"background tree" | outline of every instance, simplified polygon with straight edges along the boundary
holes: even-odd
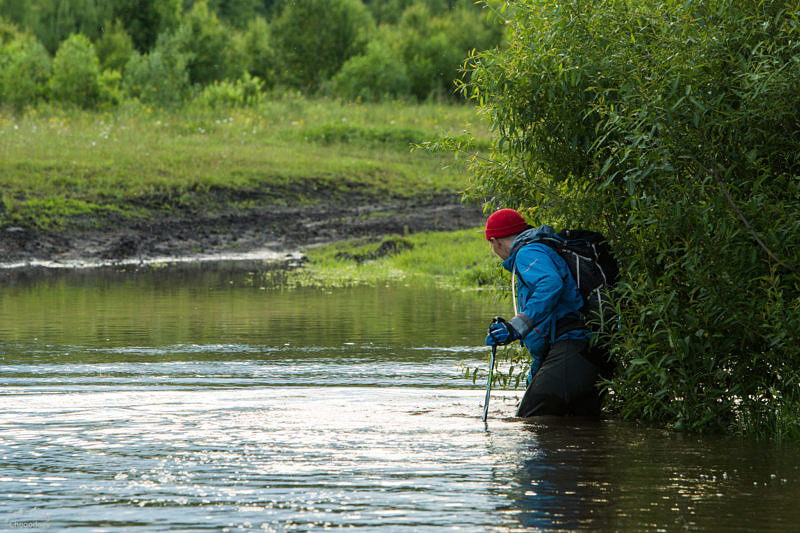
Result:
[[[466,0],[438,0],[431,2],[408,0],[370,0],[368,9],[361,0],[285,0],[277,4],[271,0],[80,0],[31,0],[27,2],[0,1],[0,14],[18,22],[21,29],[39,37],[52,56],[70,34],[81,34],[93,41],[100,68],[102,99],[106,102],[116,99],[114,76],[121,76],[125,93],[157,106],[175,106],[202,93],[206,87],[217,84],[204,101],[236,102],[233,93],[249,94],[253,87],[268,89],[280,84],[313,93],[323,86],[346,98],[360,99],[455,97],[452,82],[469,50],[494,46],[502,40],[502,24],[486,20],[485,11]],[[43,72],[43,55],[27,44],[6,49],[21,56],[13,61],[18,69],[36,64],[40,67],[29,72]],[[46,93],[37,90],[30,103],[55,95],[62,101],[66,92]],[[24,75],[13,99],[18,102],[37,85],[22,89]],[[370,10],[380,14],[386,22],[376,30]],[[92,66],[85,66],[87,72],[94,72]],[[246,72],[251,80],[241,79]]]
[[[272,30],[276,49],[279,55],[282,81],[289,85],[313,91],[338,71],[347,59],[362,52],[365,48],[373,22],[369,13],[360,0],[291,0],[283,8],[279,16],[273,21]]]
[[[246,60],[241,41],[235,40],[233,32],[209,9],[205,1],[201,1],[194,4],[191,10],[185,16],[174,36],[176,44],[187,59],[187,70],[191,84],[204,85],[227,78],[238,78],[246,68]]]
[[[173,35],[163,34],[159,39],[153,51],[147,54],[134,53],[126,64],[123,85],[127,94],[145,103],[161,107],[176,107],[186,100],[190,92],[189,74],[187,68],[188,58],[180,49]]]
[[[375,101],[402,97],[410,95],[411,85],[405,66],[401,59],[395,55],[389,47],[377,40],[369,43],[365,54],[349,58],[332,80],[332,90],[341,97],[352,100]]]
[[[20,32],[15,27],[5,24],[0,21],[0,54],[0,101],[5,102],[17,109],[21,109],[27,105],[34,105],[38,102],[46,99],[49,93],[48,83],[51,75],[52,61],[44,46],[32,35]]]
[[[99,38],[106,21],[122,20],[138,51],[148,51],[153,47],[159,34],[177,27],[181,12],[181,0],[27,0],[23,2],[16,0],[0,0],[0,14],[34,34],[52,54],[63,41],[72,33],[81,33],[93,41]]]
[[[272,43],[270,28],[266,20],[260,16],[250,21],[242,38],[241,46],[247,59],[247,70],[249,74],[262,80],[266,88],[272,88],[276,81],[276,53]]]
[[[405,11],[418,0],[368,0],[364,2],[370,11],[377,24],[389,24],[396,25],[400,20]],[[445,0],[432,0],[424,4],[431,13],[439,14],[447,10],[447,4]]]
[[[119,19],[124,21],[125,27],[132,39],[137,50],[141,52],[148,52],[155,46],[157,39],[160,34],[174,30],[179,24],[182,11],[181,0],[105,0],[114,4],[113,14],[102,20],[110,20]]]
[[[20,2],[13,0],[0,0],[0,12],[6,17],[32,32],[50,52],[54,53],[62,42],[74,33],[80,33],[92,39],[97,39],[103,21],[110,17],[112,9],[110,2],[91,0],[32,0],[28,2]]]
[[[100,37],[95,44],[96,52],[102,68],[122,72],[135,49],[132,39],[125,29],[121,21],[118,18],[114,23],[108,22],[105,23]]]
[[[101,69],[93,46],[87,37],[80,34],[74,34],[64,41],[59,48],[53,60],[53,72],[51,82],[52,95],[55,100],[66,103],[89,108],[96,106],[101,101]]]
[[[266,5],[260,0],[208,0],[208,7],[227,24],[239,29],[244,29],[253,20],[257,17],[265,17],[269,15]]]
[[[421,2],[417,2],[405,11],[397,28],[398,35],[396,46],[406,65],[411,84],[412,93],[419,99],[424,99],[435,93],[442,94],[452,93],[455,88],[453,82],[457,75],[457,70],[465,54],[449,41],[446,34],[446,22],[438,17],[434,17],[427,6]]]
[[[459,69],[470,50],[490,48],[499,44],[502,38],[502,27],[495,19],[487,20],[480,10],[470,7],[460,7],[453,11],[446,11],[445,5],[439,7],[446,15],[435,15],[425,2],[416,2],[405,10],[396,26],[389,27],[383,26],[381,39],[390,46],[403,61],[411,86],[411,94],[422,100],[434,95],[451,97],[455,90],[454,80],[458,77]]]

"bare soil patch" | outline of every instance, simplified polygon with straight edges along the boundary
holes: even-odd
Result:
[[[303,247],[358,237],[373,237],[377,240],[389,235],[414,233],[424,231],[452,231],[481,225],[485,219],[479,207],[462,205],[457,193],[439,193],[423,197],[378,199],[356,193],[348,198],[337,197],[335,202],[321,198],[292,205],[276,205],[271,203],[245,209],[230,208],[206,210],[197,207],[168,210],[147,219],[136,218],[115,220],[84,219],[66,229],[48,230],[19,227],[0,227],[0,263],[22,265],[37,261],[68,263],[98,261],[109,262],[139,260],[144,261],[157,257],[187,257],[204,255],[240,253],[264,249],[289,253]]]

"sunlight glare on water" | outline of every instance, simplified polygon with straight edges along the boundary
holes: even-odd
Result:
[[[487,455],[487,436],[479,419],[481,391],[414,388],[332,387],[317,389],[277,387],[215,390],[98,392],[73,395],[66,401],[62,394],[24,395],[7,398],[0,425],[16,429],[2,438],[3,451],[16,450],[14,466],[7,465],[3,486],[11,501],[25,501],[35,519],[62,526],[90,527],[95,524],[124,529],[143,516],[156,527],[164,519],[169,528],[243,525],[276,530],[328,525],[373,526],[407,528],[459,525],[475,532],[489,525],[480,514],[493,509],[498,498],[489,491],[493,476],[508,465],[490,463],[497,456]],[[60,478],[55,487],[46,476],[33,474],[42,467]],[[501,398],[495,398],[498,408],[506,407]]]

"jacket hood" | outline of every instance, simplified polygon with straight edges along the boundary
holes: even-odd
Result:
[[[548,225],[543,225],[536,228],[531,228],[519,234],[512,244],[509,259],[505,260],[509,262],[510,267],[513,263],[513,259],[520,248],[532,243],[539,242],[548,239],[564,240],[559,236],[557,235],[553,227]]]

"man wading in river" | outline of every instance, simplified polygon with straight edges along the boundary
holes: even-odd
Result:
[[[564,259],[548,245],[536,241],[537,232],[553,229],[546,226],[536,229],[531,228],[519,213],[512,209],[501,209],[490,216],[486,222],[485,235],[494,253],[503,260],[503,267],[516,277],[518,314],[508,322],[501,319],[491,324],[486,340],[487,345],[504,345],[519,339],[533,356],[527,389],[518,409],[517,416],[522,417],[541,415],[599,415],[601,402],[597,385],[600,370],[587,359],[591,334],[581,318],[580,310],[584,302]]]

